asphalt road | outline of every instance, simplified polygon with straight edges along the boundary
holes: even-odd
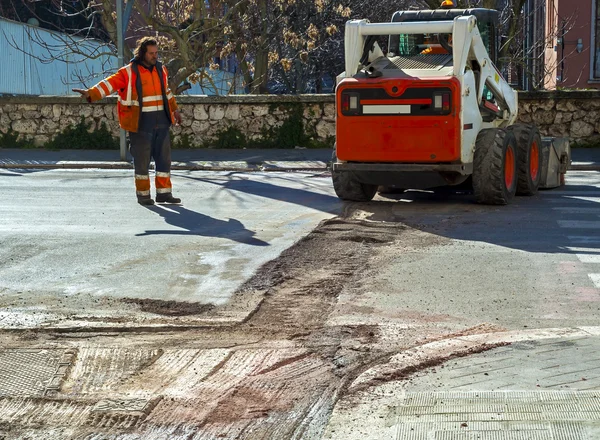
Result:
[[[274,258],[314,228],[321,220],[332,217],[340,211],[341,203],[333,193],[329,176],[297,173],[244,174],[221,172],[177,172],[173,174],[174,195],[183,198],[183,205],[158,205],[148,208],[136,204],[132,175],[130,170],[17,171],[1,170],[0,175],[0,262],[0,327],[27,327],[43,325],[89,325],[89,321],[100,323],[120,318],[121,323],[143,322],[147,324],[157,321],[118,300],[122,298],[185,302],[219,305],[227,303],[234,291],[264,263]],[[225,321],[243,319],[254,304],[247,304],[213,318]]]
[[[0,438],[81,438],[82,437],[162,439],[161,438],[306,439],[427,438],[438,427],[438,418],[416,424],[408,436],[403,411],[420,411],[418,401],[405,406],[406,380],[462,350],[466,366],[482,344],[529,340],[544,334],[559,338],[550,359],[561,356],[563,346],[568,363],[579,364],[582,354],[595,345],[566,343],[560,337],[574,333],[581,338],[592,334],[581,326],[596,326],[600,311],[600,172],[571,171],[565,187],[518,199],[507,207],[475,205],[471,194],[446,190],[379,196],[373,202],[342,204],[332,194],[330,177],[314,174],[179,173],[173,178],[184,207],[146,209],[134,203],[130,172],[0,172],[0,186],[7,196],[0,209],[0,304],[5,328],[68,324],[75,327],[61,334],[54,331],[0,332]],[[211,315],[212,326],[168,332],[79,332],[82,325],[182,324],[181,317],[159,319],[119,298],[178,300],[192,309],[196,302],[224,303]],[[262,297],[227,310],[227,304],[238,304],[232,293],[247,278],[255,279],[253,289]],[[520,366],[528,355],[515,358],[511,392],[519,389]],[[451,419],[454,438],[470,438],[460,418]],[[501,425],[495,438],[528,438]],[[261,277],[251,276],[261,263],[276,258]],[[423,375],[411,395],[430,388]],[[522,410],[546,417],[541,406]],[[596,419],[580,420],[596,430]],[[525,378],[537,390],[533,372]],[[331,218],[302,240],[323,219]],[[596,353],[586,363],[597,365]],[[552,438],[593,439],[589,436]]]
[[[337,403],[324,434],[324,439],[371,439],[376,440],[442,438],[447,439],[540,439],[589,440],[599,438],[598,412],[600,381],[598,374],[600,295],[600,172],[569,171],[566,186],[528,198],[519,198],[507,207],[488,207],[469,204],[463,195],[445,192],[409,192],[392,197],[393,202],[362,205],[355,215],[373,220],[401,222],[409,226],[401,241],[398,253],[393,249],[368,276],[370,281],[360,289],[349,288],[339,299],[336,313],[330,315],[329,324],[377,324],[381,349],[385,350],[384,341],[400,341],[406,331],[420,329],[420,340],[410,350],[388,351],[384,359],[370,365],[351,381],[344,396]]]
[[[369,275],[369,289],[356,298],[350,291],[347,302],[342,295],[339,302],[340,313],[331,317],[331,322],[378,323],[402,324],[426,321],[450,328],[488,323],[508,329],[597,325],[600,305],[600,173],[592,171],[570,171],[567,176],[567,185],[561,188],[542,191],[535,197],[518,197],[509,206],[483,206],[474,204],[471,196],[451,191],[411,192],[379,198],[379,202],[357,206],[355,216],[375,221],[400,222],[409,228],[389,254]],[[362,317],[361,310],[368,311]]]
[[[261,298],[252,298],[242,305],[229,301],[232,294],[260,267],[304,236],[322,220],[340,214],[343,204],[335,197],[328,175],[309,173],[275,173],[177,172],[173,178],[176,195],[184,198],[183,206],[164,205],[146,208],[135,203],[130,170],[14,171],[0,171],[0,188],[4,196],[0,209],[0,327],[34,327],[40,325],[108,325],[111,319],[123,325],[164,323],[164,317],[139,312],[138,308],[124,304],[120,299],[172,301],[223,306],[208,322],[242,321]],[[600,173],[589,171],[570,171],[564,188],[541,192],[536,198],[517,197],[512,205],[501,207],[474,205],[471,195],[449,190],[378,196],[373,203],[346,205],[346,213],[377,223],[403,223],[409,230],[368,275],[369,288],[356,299],[353,291],[340,295],[336,312],[330,318],[331,324],[434,322],[450,329],[487,322],[507,328],[594,325],[599,310],[600,262],[599,257]]]

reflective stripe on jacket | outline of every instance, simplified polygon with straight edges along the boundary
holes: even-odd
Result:
[[[138,78],[139,67],[133,62],[121,68],[115,73],[88,90],[91,102],[97,101],[117,91],[118,95],[117,107],[120,126],[126,131],[137,132],[141,115],[140,104],[143,111],[152,111],[163,110],[166,102],[168,106],[168,117],[172,124],[174,120],[173,112],[178,108],[174,97],[168,86],[168,73],[166,68],[158,62],[155,67],[158,71],[162,71],[161,82],[162,95],[144,96],[139,96],[142,92],[141,82]],[[145,73],[145,68],[139,76],[153,74],[153,72]]]

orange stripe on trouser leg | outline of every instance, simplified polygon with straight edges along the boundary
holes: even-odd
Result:
[[[136,194],[145,196],[150,195],[150,181],[149,176],[145,176],[137,175],[135,176],[135,180]]]
[[[170,192],[172,186],[169,173],[163,173],[157,172],[155,179],[155,183],[156,187],[158,193]],[[167,190],[169,191],[164,191]]]

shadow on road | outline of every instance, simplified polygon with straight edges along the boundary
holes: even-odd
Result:
[[[315,191],[322,190],[322,186],[315,186],[314,188],[308,183],[310,178],[321,178],[321,175],[309,175],[304,179],[300,180],[296,177],[281,176],[281,174],[264,176],[262,180],[250,180],[250,178],[234,173],[230,173],[218,178],[203,178],[191,176],[178,176],[178,178],[186,178],[221,186],[221,189],[231,191],[231,193],[240,192],[266,198],[308,207],[332,214],[338,214],[341,210],[342,204],[341,200],[334,196],[320,193]],[[290,184],[298,185],[300,183],[304,184],[304,188],[294,188],[287,186]],[[326,178],[331,182],[331,178],[327,174]]]
[[[348,212],[356,209],[366,212],[370,221],[401,222],[415,229],[456,240],[477,241],[528,252],[551,253],[571,253],[596,255],[600,249],[600,186],[574,184],[552,190],[545,190],[532,197],[516,197],[509,206],[489,206],[476,204],[471,191],[458,191],[448,188],[431,191],[409,191],[399,194],[381,195],[373,202],[351,204]]]
[[[164,235],[188,235],[205,236],[226,238],[238,242],[255,246],[269,246],[268,243],[254,237],[256,232],[246,229],[240,221],[231,218],[227,221],[219,220],[203,214],[188,209],[179,205],[157,205],[146,207],[150,210],[163,217],[166,223],[181,229],[180,231],[168,230],[148,230],[143,233],[137,234],[135,236]]]

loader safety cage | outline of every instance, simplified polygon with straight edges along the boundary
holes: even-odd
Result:
[[[446,9],[414,11],[398,11],[393,14],[391,22],[397,22],[452,21],[454,18],[462,16],[475,16],[477,20],[477,25],[484,44],[493,63],[497,66],[498,46],[498,34],[497,29],[499,22],[499,11],[480,8],[472,8],[470,9]],[[398,35],[389,35],[388,56],[414,56],[421,52],[419,45],[423,43],[423,35],[413,34],[402,34]]]

